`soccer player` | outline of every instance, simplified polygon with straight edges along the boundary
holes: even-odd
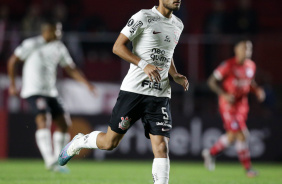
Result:
[[[145,136],[151,140],[152,148],[154,155],[154,159],[152,169],[153,178],[155,184],[167,184],[169,180],[170,163],[168,152],[168,143],[172,126],[170,107],[171,88],[169,82],[168,74],[170,74],[176,83],[180,84],[186,92],[188,89],[188,81],[186,77],[178,73],[174,65],[173,54],[181,33],[184,27],[180,19],[173,15],[173,11],[180,9],[180,0],[159,0],[159,6],[151,9],[144,9],[133,15],[129,20],[127,24],[122,30],[113,47],[113,52],[125,60],[130,63],[130,68],[122,83],[117,101],[113,110],[107,132],[94,131],[87,135],[79,134],[63,149],[58,160],[61,165],[65,165],[69,160],[83,148],[94,149],[111,150],[117,147],[126,132],[137,120],[141,118],[145,129]],[[131,41],[133,45],[133,50],[132,52],[125,46]]]
[[[208,84],[212,91],[214,91],[219,97],[219,109],[224,125],[226,131],[210,149],[203,150],[202,155],[204,159],[206,168],[210,170],[215,170],[215,157],[226,148],[235,142],[235,147],[240,161],[246,171],[247,177],[254,177],[258,174],[252,168],[247,140],[249,133],[246,124],[247,116],[249,109],[247,96],[250,91],[254,92],[260,102],[262,102],[265,98],[264,90],[256,85],[254,78],[256,70],[256,64],[250,59],[252,54],[252,43],[248,40],[241,40],[234,45],[235,58],[234,57],[223,62],[213,73],[208,80]]]
[[[61,29],[62,27],[60,23],[49,21],[45,21],[41,27],[42,31],[41,35],[24,40],[15,50],[14,54],[10,58],[8,62],[8,72],[10,80],[10,84],[9,91],[10,95],[17,95],[18,91],[17,91],[15,82],[16,70],[16,65],[20,62],[24,62],[23,71],[21,97],[26,99],[35,114],[35,120],[37,127],[35,135],[37,145],[44,160],[46,168],[51,171],[64,172],[68,172],[67,167],[62,167],[57,164],[57,158],[63,146],[69,141],[70,137],[68,133],[68,127],[70,126],[71,122],[69,115],[65,112],[61,102],[58,96],[58,92],[55,85],[56,83],[56,74],[57,66],[59,65],[64,68],[69,75],[76,80],[86,85],[89,90],[94,93],[95,91],[95,87],[89,83],[82,73],[77,69],[66,47],[60,40],[62,30]],[[56,126],[56,129],[53,135],[53,143],[54,151],[52,148],[52,144],[50,126],[53,119]]]

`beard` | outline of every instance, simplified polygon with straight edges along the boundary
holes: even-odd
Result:
[[[169,10],[174,11],[178,11],[180,8],[180,6],[177,6],[172,3],[172,4],[167,3],[163,3],[163,6]]]

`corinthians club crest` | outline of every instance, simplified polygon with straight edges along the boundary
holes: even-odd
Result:
[[[119,124],[119,128],[123,130],[125,130],[129,128],[131,119],[127,117],[123,118],[125,117],[121,117],[121,122]]]

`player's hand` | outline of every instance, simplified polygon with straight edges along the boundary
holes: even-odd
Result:
[[[265,100],[266,96],[265,91],[260,87],[259,86],[256,90],[256,95],[259,102],[263,102]]]
[[[174,75],[173,78],[175,82],[181,85],[184,89],[184,91],[188,91],[189,85],[189,83],[186,77],[182,75],[177,73],[177,74]]]
[[[90,84],[86,86],[88,87],[88,89],[94,96],[98,96],[98,94],[97,90],[95,86],[91,84]]]
[[[161,77],[159,73],[159,71],[161,71],[164,69],[155,66],[151,64],[148,64],[144,69],[144,71],[148,76],[151,82],[153,82],[154,79],[158,84],[161,80]]]
[[[9,95],[14,96],[18,96],[18,92],[16,86],[11,84],[9,87]]]
[[[231,94],[225,93],[222,95],[228,103],[233,104],[235,101],[235,97]]]

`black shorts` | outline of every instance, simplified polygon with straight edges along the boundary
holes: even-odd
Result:
[[[64,114],[64,112],[65,112],[61,102],[60,99],[59,99],[55,97],[50,97],[39,95],[35,95],[27,98],[26,99],[28,102],[32,110],[32,112],[36,115],[43,113],[47,113],[47,112],[51,113],[53,119],[60,115]]]
[[[170,138],[170,131],[172,127],[172,122],[170,108],[170,99],[167,97],[157,97],[138,94],[124,91],[120,91],[117,101],[113,110],[109,126],[110,126],[113,131],[120,134],[125,134],[130,127],[138,120],[142,118],[143,125],[145,130],[145,136],[149,139],[149,133],[153,135],[161,135]]]

